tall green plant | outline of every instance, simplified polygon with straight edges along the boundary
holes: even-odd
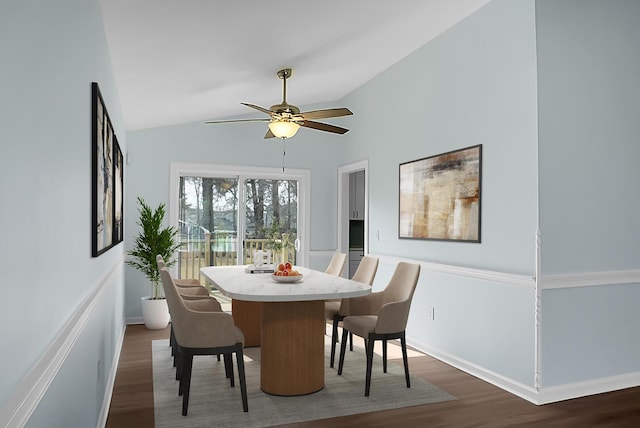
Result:
[[[126,261],[126,263],[142,272],[151,282],[153,286],[153,299],[157,299],[159,295],[160,272],[157,267],[156,257],[158,254],[162,256],[167,267],[173,266],[176,261],[173,257],[174,253],[178,250],[180,243],[175,239],[178,231],[175,227],[162,227],[165,215],[166,215],[165,204],[161,203],[154,211],[141,197],[137,197],[138,205],[139,219],[136,223],[142,228],[134,242],[134,248],[126,254],[133,258]]]

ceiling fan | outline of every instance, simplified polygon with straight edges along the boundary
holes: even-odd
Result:
[[[270,118],[258,119],[247,119],[207,121],[208,124],[215,123],[252,122],[268,122],[269,129],[264,137],[266,139],[275,137],[284,139],[293,137],[301,126],[317,130],[340,134],[348,133],[348,129],[320,122],[315,121],[315,119],[324,119],[345,116],[354,114],[349,109],[345,108],[338,108],[315,110],[301,113],[299,107],[286,103],[286,80],[292,76],[292,69],[282,69],[277,72],[277,76],[283,81],[283,99],[281,103],[273,105],[268,109],[251,103],[240,103],[244,105],[264,113],[270,116]]]

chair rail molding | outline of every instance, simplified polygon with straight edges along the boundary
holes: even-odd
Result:
[[[16,388],[10,398],[0,412],[0,426],[22,427],[26,424],[62,367],[88,322],[103,293],[115,274],[120,270],[124,260],[124,255],[117,259],[110,271],[106,273],[92,293],[84,300],[69,318],[60,331],[45,350],[42,355]],[[106,422],[110,400],[120,353],[124,337],[124,322],[123,329],[118,334],[118,338],[115,348],[112,368],[106,381],[105,399],[99,417]]]
[[[640,284],[640,269],[634,269],[630,270],[623,270],[600,272],[595,272],[564,274],[544,275],[540,276],[541,288],[545,290],[567,288],[614,285],[629,284]]]
[[[430,271],[471,278],[495,282],[510,286],[521,287],[533,289],[535,286],[535,279],[533,276],[521,275],[495,271],[459,266],[431,262],[400,257],[372,254],[367,254],[371,256],[379,258],[381,263],[391,265],[403,261],[420,264],[425,269]]]

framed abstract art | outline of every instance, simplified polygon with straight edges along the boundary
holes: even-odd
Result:
[[[481,243],[481,181],[482,145],[478,145],[399,164],[399,238],[472,242]]]
[[[95,258],[123,240],[123,157],[109,116],[97,83],[93,81],[91,95],[92,113],[91,117],[92,147],[92,220],[91,224],[92,246],[92,256]]]

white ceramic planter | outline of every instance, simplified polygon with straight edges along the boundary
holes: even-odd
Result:
[[[152,299],[148,296],[141,298],[142,312],[145,325],[148,329],[163,329],[169,324],[170,318],[166,299]]]

